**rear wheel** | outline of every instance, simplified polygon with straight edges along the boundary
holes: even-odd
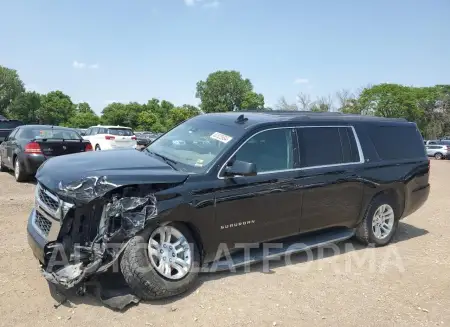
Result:
[[[438,152],[439,153],[435,153],[434,157],[436,158],[434,159],[441,160],[443,158],[443,154]]]
[[[23,182],[28,180],[28,176],[25,171],[22,164],[19,159],[19,158],[16,157],[14,161],[14,175],[17,182]]]
[[[373,199],[367,210],[363,220],[357,228],[356,232],[356,236],[359,241],[368,245],[383,246],[391,242],[398,226],[398,220],[395,214],[395,206],[392,200],[392,198],[386,195],[380,195]]]
[[[126,281],[137,296],[144,300],[152,300],[164,298],[177,295],[189,290],[197,280],[200,263],[200,255],[194,239],[188,228],[184,224],[175,223],[163,226],[160,226],[153,230],[146,230],[141,235],[133,237],[124,252],[121,262],[121,271]]]
[[[95,147],[95,151],[100,151],[101,149],[99,145],[97,144]]]
[[[0,170],[1,172],[5,172],[7,171],[7,167],[3,164],[3,158],[2,160],[1,150],[0,152]]]

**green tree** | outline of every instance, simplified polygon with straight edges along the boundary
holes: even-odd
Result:
[[[70,97],[62,92],[63,91],[53,91],[41,96],[41,105],[37,112],[37,116],[40,123],[54,125],[67,124],[74,115],[76,111],[75,106],[72,102]]]
[[[67,125],[68,127],[79,128],[89,128],[89,127],[98,125],[100,122],[100,117],[93,112],[79,112],[74,115],[74,116],[70,118],[68,123]]]
[[[81,102],[76,105],[76,112],[79,113],[90,113],[95,114],[95,112],[91,109],[90,105],[86,102]]]
[[[8,107],[8,117],[20,120],[25,124],[36,123],[38,122],[37,113],[41,105],[41,95],[35,92],[24,92],[17,96],[13,101]]]
[[[223,112],[246,109],[250,109],[250,106],[264,107],[264,97],[260,94],[253,93],[253,85],[249,79],[244,79],[238,71],[217,71],[210,74],[205,81],[198,81],[196,89],[196,97],[202,101],[200,107],[204,113],[215,112]]]
[[[15,98],[25,91],[24,85],[19,76],[16,70],[5,67],[0,65],[0,114],[6,114],[8,106],[12,103]]]
[[[107,105],[102,111],[102,120],[105,124],[114,125],[126,125],[127,117],[127,105],[122,103],[116,102]]]

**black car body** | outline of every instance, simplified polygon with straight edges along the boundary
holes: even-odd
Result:
[[[89,153],[56,158],[44,164],[37,174],[36,208],[30,214],[28,226],[29,241],[35,255],[43,265],[45,277],[52,282],[70,289],[91,275],[103,272],[120,256],[122,273],[134,292],[141,298],[152,299],[174,295],[186,291],[196,278],[195,268],[215,261],[220,245],[235,250],[241,247],[237,244],[261,243],[294,235],[328,234],[345,229],[348,236],[333,238],[339,240],[356,235],[362,242],[385,246],[392,238],[399,220],[416,211],[427,200],[429,192],[429,163],[417,125],[404,120],[326,113],[293,112],[275,112],[268,113],[226,113],[201,115],[190,119],[163,135],[142,152],[130,150]],[[67,258],[82,258],[77,262],[71,259],[55,268],[51,263],[55,251]],[[312,242],[321,243],[317,235]],[[189,245],[178,248],[188,240]]]
[[[0,144],[2,143],[15,128],[24,124],[19,120],[12,120],[8,119],[3,116],[0,115]]]
[[[34,176],[39,167],[47,160],[51,158],[63,155],[89,151],[93,150],[90,142],[83,139],[75,130],[63,127],[44,125],[21,125],[13,130],[6,139],[0,146],[0,165],[2,170],[13,169],[17,182],[25,181]]]

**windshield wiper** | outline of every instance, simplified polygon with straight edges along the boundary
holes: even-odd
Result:
[[[151,154],[157,156],[161,158],[168,164],[173,168],[175,169],[175,167],[174,165],[178,164],[178,162],[165,156],[155,152],[150,151],[146,150]]]

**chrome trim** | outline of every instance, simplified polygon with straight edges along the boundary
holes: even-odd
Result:
[[[57,239],[61,226],[61,222],[70,209],[74,205],[63,201],[56,195],[47,190],[38,183],[35,189],[35,211],[34,216],[32,220],[32,225],[39,234],[47,241],[53,241]],[[47,236],[36,223],[36,212],[51,222],[51,227]],[[56,202],[58,203],[58,208],[55,210],[47,205],[40,197],[40,192],[44,192],[46,196],[48,196]]]
[[[52,216],[52,218],[58,220],[62,220],[65,216],[69,210],[69,209],[73,207],[73,204],[68,203],[61,200],[55,195],[44,188],[38,183],[35,189],[35,205],[37,209],[41,208],[40,212],[44,211]],[[40,191],[44,192],[48,196],[58,203],[58,208],[59,209],[55,210],[49,207],[45,202],[41,200],[40,195]]]
[[[50,216],[46,213],[41,210],[38,210],[36,207],[31,223],[34,228],[39,235],[43,237],[46,241],[53,241],[57,239],[59,233],[60,227],[59,221]],[[45,218],[50,221],[51,225],[52,224],[48,234],[47,236],[36,223],[37,213],[41,214]]]
[[[217,174],[217,178],[222,180],[226,178],[221,176],[220,175],[225,166],[229,161],[241,148],[244,145],[252,138],[257,135],[263,132],[271,130],[284,129],[316,128],[350,128],[353,132],[353,133],[357,147],[360,160],[357,162],[353,162],[337,164],[315,166],[298,168],[270,171],[263,172],[256,174],[258,175],[275,174],[273,173],[287,172],[300,171],[321,168],[327,168],[345,166],[357,164],[363,164],[365,161],[364,153],[363,152],[359,138],[354,127],[350,125],[314,125],[312,126],[287,126],[270,128],[259,131],[252,135],[247,138],[228,158],[224,163],[219,170]],[[243,177],[241,176],[235,176],[234,178]]]

